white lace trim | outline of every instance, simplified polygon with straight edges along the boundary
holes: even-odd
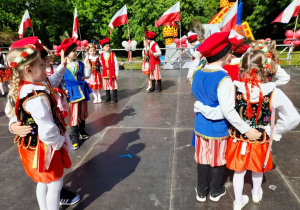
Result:
[[[21,87],[20,95],[20,99],[26,97],[30,92],[31,94],[33,90],[45,90],[48,94],[50,93],[47,89],[46,87],[38,85],[30,84],[25,84],[27,85],[23,85],[22,89]]]

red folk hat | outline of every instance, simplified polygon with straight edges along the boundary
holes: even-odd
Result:
[[[102,47],[102,49],[105,45],[110,44],[110,39],[108,36],[107,38],[100,40],[99,41],[99,42]]]
[[[233,55],[237,57],[241,57],[247,50],[250,46],[250,45],[243,44],[244,40],[243,39],[231,38],[230,41],[232,44]]]
[[[209,64],[216,61],[220,59],[226,55],[231,49],[232,45],[228,39],[230,32],[216,32],[207,38],[197,49],[207,60]]]
[[[188,41],[191,43],[197,41],[197,36],[199,35],[195,34],[192,34],[194,35],[190,35],[188,38]]]
[[[38,38],[39,37],[27,37],[22,39],[21,39],[17,41],[12,44],[10,49],[19,48],[24,48],[26,45],[30,44],[34,45],[39,52],[40,52],[41,58],[45,58],[48,54],[46,50],[45,50],[43,46],[40,42]]]
[[[145,38],[147,39],[154,40],[156,36],[157,36],[155,32],[149,31],[145,31]]]
[[[77,44],[70,38],[65,38],[67,39],[64,39],[60,45],[57,50],[59,53],[62,49],[64,51],[64,55],[66,56],[75,48],[77,48]]]

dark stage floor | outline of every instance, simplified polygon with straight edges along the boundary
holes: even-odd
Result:
[[[225,177],[227,193],[217,204],[209,200],[202,204],[195,200],[196,172],[196,164],[194,160],[194,149],[191,145],[193,130],[194,117],[193,108],[194,98],[186,81],[187,69],[184,70],[168,70],[162,71],[163,78],[162,83],[164,89],[162,93],[146,93],[146,76],[139,71],[121,71],[118,81],[119,87],[119,102],[115,104],[94,104],[89,101],[89,112],[90,116],[87,121],[87,131],[92,137],[84,142],[80,149],[71,153],[73,167],[65,172],[65,184],[82,196],[82,201],[76,205],[68,207],[67,209],[114,210],[152,210],[156,209],[171,210],[183,210],[200,209],[223,210],[232,209],[234,197],[232,182],[232,172],[228,170]],[[282,140],[273,144],[273,156],[276,168],[265,174],[262,186],[264,192],[263,199],[260,204],[253,204],[251,200],[244,210],[292,210],[300,209],[300,125],[294,130],[285,134]],[[12,144],[14,136],[7,129],[8,120],[4,113],[5,99],[0,98],[0,137],[1,141],[0,154],[0,210],[29,210],[38,209],[35,193],[36,184],[26,176],[17,152],[17,145]],[[291,80],[283,89],[300,111],[300,69],[286,69],[291,76]],[[245,192],[251,199],[251,178],[249,173],[246,177]],[[128,154],[132,156],[120,157]]]

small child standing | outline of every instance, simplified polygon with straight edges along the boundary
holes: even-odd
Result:
[[[58,51],[63,50],[67,59],[67,69],[64,75],[64,80],[68,95],[69,105],[69,111],[68,122],[71,129],[70,136],[74,149],[78,149],[80,145],[79,144],[79,140],[85,140],[89,138],[89,136],[85,130],[85,121],[88,116],[88,105],[87,103],[90,99],[89,95],[92,91],[85,79],[89,78],[91,74],[91,70],[89,62],[87,62],[84,64],[80,61],[77,60],[77,46],[72,39],[69,38],[62,41],[61,45],[59,46]]]
[[[102,73],[104,90],[106,91],[106,97],[103,101],[103,103],[105,103],[111,101],[111,103],[117,103],[118,101],[117,95],[118,85],[116,80],[117,80],[119,68],[117,60],[115,53],[111,51],[110,41],[109,37],[102,40],[98,40],[102,48],[103,52],[100,56],[100,61],[103,68]],[[113,96],[111,100],[111,97],[110,90],[114,91],[113,92]]]
[[[150,72],[150,68],[149,64],[150,56],[149,49],[150,47],[145,38],[144,37],[143,42],[144,48],[142,52],[143,61],[142,68],[142,73],[147,75],[148,77],[148,86],[146,90],[148,91],[151,87]]]
[[[263,192],[261,186],[263,178],[263,173],[273,169],[271,150],[272,139],[269,138],[273,135],[273,139],[279,141],[282,134],[294,128],[299,124],[300,118],[299,114],[289,99],[281,90],[276,88],[276,83],[272,83],[268,82],[268,74],[274,70],[267,68],[267,58],[264,53],[258,50],[245,53],[242,61],[240,70],[242,75],[241,82],[237,81],[234,82],[235,88],[235,108],[240,114],[243,120],[248,123],[251,127],[261,131],[262,135],[259,139],[253,140],[242,134],[235,128],[231,127],[229,131],[230,136],[226,153],[227,168],[235,171],[233,179],[233,184],[235,197],[234,206],[234,210],[240,210],[248,203],[249,199],[247,195],[242,195],[244,184],[244,177],[247,170],[252,170],[252,176],[253,185],[252,194],[252,199],[254,203],[259,203],[262,199]],[[275,119],[275,109],[278,109],[278,114],[279,118],[274,128],[271,128],[270,124],[272,125]],[[276,67],[276,65],[271,66]]]
[[[15,141],[18,145],[19,155],[27,175],[31,177],[33,181],[37,182],[36,194],[40,209],[49,209],[58,210],[60,201],[60,192],[62,187],[63,181],[62,177],[64,172],[64,168],[71,168],[71,162],[67,151],[69,151],[68,143],[69,139],[66,130],[66,126],[60,116],[59,112],[56,108],[56,101],[52,90],[42,83],[46,78],[44,64],[39,53],[34,45],[28,45],[24,48],[16,48],[11,50],[8,55],[8,61],[9,65],[13,70],[13,78],[11,90],[12,92],[9,99],[15,104],[15,114],[20,122],[24,125],[31,125],[32,131],[24,137],[16,136]],[[65,66],[66,62],[61,65]]]
[[[90,44],[87,46],[87,50],[88,54],[86,58],[85,59],[85,63],[88,62],[89,62],[92,68],[92,72],[91,76],[88,81],[89,86],[90,86],[93,91],[94,100],[93,103],[100,103],[102,102],[101,95],[102,83],[102,79],[100,70],[101,64],[100,65],[99,55],[96,55],[96,45],[92,44]]]

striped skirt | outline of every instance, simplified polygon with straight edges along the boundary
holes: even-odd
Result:
[[[88,105],[87,101],[79,101],[81,102],[73,103],[69,103],[69,109],[68,122],[69,126],[74,126],[78,125],[81,121],[85,120],[88,116]]]
[[[227,139],[225,140],[208,140],[196,135],[195,142],[195,158],[196,162],[200,164],[209,165],[213,167],[218,166],[222,166],[226,164],[225,153],[226,155],[227,143]]]
[[[103,78],[103,89],[106,90],[114,90],[118,89],[118,85],[116,80],[114,79],[112,79],[112,85],[110,85],[110,79],[108,78]]]
[[[161,71],[160,73],[161,69],[160,71],[160,65],[155,65],[155,69],[150,73],[150,80],[161,80]]]

